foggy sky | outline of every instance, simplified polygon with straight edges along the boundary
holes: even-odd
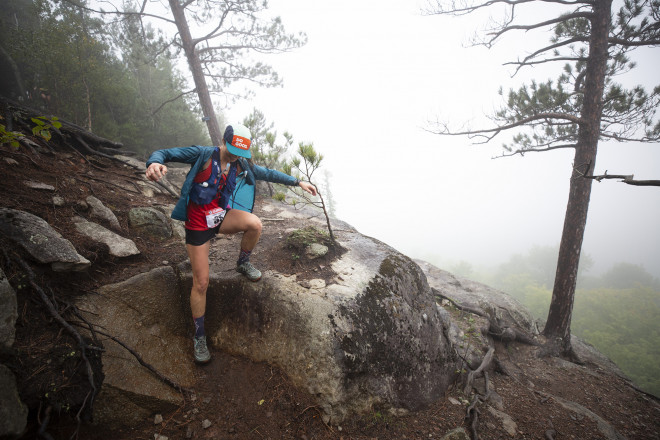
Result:
[[[266,58],[284,80],[284,88],[258,90],[254,99],[237,103],[224,111],[228,120],[242,120],[254,107],[264,112],[280,132],[290,131],[297,141],[313,142],[316,149],[325,156],[324,165],[332,174],[331,185],[337,216],[362,232],[386,242],[411,257],[441,260],[449,266],[463,260],[476,266],[504,262],[514,253],[526,253],[533,245],[554,246],[560,242],[574,151],[567,150],[496,159],[506,138],[497,138],[486,145],[474,146],[465,137],[442,137],[427,132],[428,122],[438,119],[450,122],[456,128],[477,128],[489,124],[483,115],[492,113],[502,104],[497,89],[516,88],[531,77],[541,81],[557,78],[561,65],[528,69],[511,78],[512,68],[501,65],[547,43],[550,34],[541,32],[511,35],[490,50],[464,47],[471,34],[485,25],[485,14],[457,18],[421,15],[420,4],[403,0],[319,1],[281,0],[269,2],[272,13],[281,16],[287,31],[305,31],[310,39],[305,48]],[[631,186],[611,180],[594,183],[583,250],[595,260],[594,276],[614,264],[623,261],[641,265],[660,278],[660,188]],[[600,143],[595,174],[634,174],[637,179],[660,179],[660,147],[656,145]],[[627,84],[645,83],[648,91],[660,70],[658,50],[639,52],[639,67],[625,78]]]

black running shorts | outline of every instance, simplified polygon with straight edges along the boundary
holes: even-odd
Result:
[[[221,225],[219,225],[211,229],[205,230],[194,230],[186,229],[185,234],[185,243],[195,246],[200,246],[211,240],[219,231]]]

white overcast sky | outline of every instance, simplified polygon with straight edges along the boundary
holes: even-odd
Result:
[[[478,266],[506,261],[513,253],[524,253],[535,245],[558,245],[561,236],[572,164],[572,150],[532,154],[521,157],[490,159],[500,154],[502,139],[485,146],[471,145],[467,138],[434,136],[423,129],[429,120],[439,119],[474,128],[486,123],[484,116],[500,106],[499,88],[518,87],[524,79],[555,79],[560,66],[531,69],[511,78],[512,68],[502,65],[549,41],[548,33],[513,34],[492,49],[466,46],[470,36],[487,23],[487,14],[459,17],[423,16],[420,2],[400,0],[270,0],[270,10],[281,17],[288,32],[306,31],[310,42],[294,52],[272,56],[267,59],[284,80],[283,88],[257,90],[256,98],[235,104],[224,111],[228,120],[241,120],[254,108],[261,110],[280,132],[290,131],[297,141],[311,142],[325,156],[324,165],[331,173],[331,190],[336,203],[337,216],[362,232],[387,243],[413,258],[423,258],[449,269],[460,260]],[[660,276],[660,187],[633,187],[615,181],[594,183],[583,250],[596,261],[594,275],[621,261],[640,264],[656,276]],[[640,179],[660,179],[660,145],[600,144],[596,173],[631,174]],[[640,54],[639,66],[626,81],[649,85],[658,80],[660,61],[658,49]],[[545,19],[550,11],[535,7],[536,19]]]

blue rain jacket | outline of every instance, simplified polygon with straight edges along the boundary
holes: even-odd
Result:
[[[190,164],[191,168],[188,173],[181,189],[181,194],[171,215],[172,219],[186,221],[186,210],[189,199],[189,194],[193,184],[194,177],[201,171],[203,166],[211,156],[216,147],[210,146],[192,146],[157,150],[152,153],[146,163],[147,168],[151,163],[165,164],[169,162],[174,162]],[[236,178],[236,185],[229,204],[232,208],[252,212],[254,204],[256,180],[260,180],[292,186],[298,185],[297,179],[282,172],[255,165],[251,165],[243,158],[239,157],[238,161],[243,172]]]

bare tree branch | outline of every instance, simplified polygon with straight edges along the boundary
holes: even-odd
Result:
[[[499,37],[505,33],[510,31],[517,30],[526,30],[524,31],[532,30],[551,25],[564,22],[571,19],[578,18],[584,18],[589,19],[592,15],[591,13],[583,12],[575,12],[577,13],[568,14],[549,20],[542,22],[530,25],[508,25],[496,32],[492,32],[488,35],[494,35],[489,42],[492,42]]]
[[[504,63],[503,65],[516,65],[520,66],[529,65],[541,64],[550,62],[563,61],[586,61],[588,58],[580,57],[556,57],[558,58],[553,58],[541,60],[524,62],[518,61],[513,61]]]
[[[438,131],[430,130],[426,129],[431,133],[442,135],[461,136],[466,135],[470,136],[489,133],[499,134],[502,131],[529,124],[530,122],[539,121],[545,122],[548,120],[564,120],[572,123],[579,124],[583,122],[581,118],[576,116],[564,113],[539,113],[539,114],[528,117],[512,123],[488,129],[474,130],[470,130],[459,132],[451,132],[444,123],[437,123],[437,125],[441,125],[442,128]]]
[[[549,146],[544,148],[540,148],[520,149],[512,152],[502,153],[502,155],[493,157],[493,159],[501,158],[506,157],[511,157],[519,154],[523,157],[525,153],[532,152],[545,152],[560,149],[574,148],[578,145],[574,144],[563,144],[561,145]]]
[[[173,102],[179,99],[184,96],[192,93],[196,93],[196,89],[191,89],[193,90],[186,91],[181,93],[175,97],[163,102],[160,106],[153,111],[151,115],[152,117],[156,115],[166,104]]]
[[[607,169],[603,175],[585,175],[582,177],[593,179],[599,182],[605,179],[622,179],[620,182],[636,186],[660,186],[660,180],[635,180],[633,175],[613,175],[607,174]]]

